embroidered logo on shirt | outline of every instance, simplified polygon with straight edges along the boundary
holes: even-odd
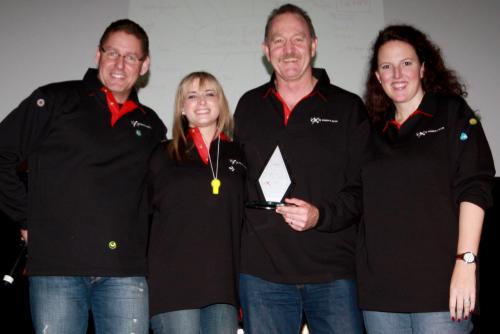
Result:
[[[330,119],[315,117],[311,117],[310,120],[311,124],[328,123],[338,123],[339,121],[335,119]]]
[[[420,131],[416,133],[416,137],[419,138],[420,138],[427,135],[428,134],[432,134],[437,133],[444,130],[446,128],[443,126],[441,127],[436,129],[432,129]]]
[[[247,167],[241,162],[235,159],[229,159],[229,164],[231,165],[227,168],[232,172],[235,172],[236,169],[235,166],[239,165],[243,167],[245,169],[247,169]]]
[[[152,129],[152,127],[146,124],[142,123],[138,121],[131,121],[132,126],[135,128],[143,128]]]

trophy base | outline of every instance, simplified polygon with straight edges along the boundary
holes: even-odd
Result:
[[[246,205],[247,208],[257,209],[274,210],[276,207],[285,205],[286,204],[281,202],[263,201],[253,201],[246,203]]]

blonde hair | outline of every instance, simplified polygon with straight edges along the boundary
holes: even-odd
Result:
[[[219,104],[219,115],[217,121],[216,137],[223,133],[229,138],[232,138],[233,126],[233,119],[230,111],[228,102],[221,85],[213,75],[207,72],[201,71],[197,71],[189,74],[184,77],[179,84],[176,93],[174,107],[175,107],[173,119],[173,136],[172,140],[168,146],[168,151],[173,158],[179,161],[186,160],[187,152],[193,148],[193,145],[188,145],[187,135],[189,127],[189,123],[186,117],[182,115],[182,111],[186,96],[186,92],[194,81],[199,80],[199,88],[201,89],[213,84],[217,93]]]

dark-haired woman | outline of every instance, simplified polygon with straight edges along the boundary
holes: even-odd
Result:
[[[446,68],[438,48],[420,31],[408,25],[391,25],[380,32],[373,46],[365,97],[367,108],[374,125],[359,179],[351,184],[340,196],[345,201],[341,215],[347,212],[362,214],[357,251],[357,272],[359,295],[359,305],[363,312],[366,328],[369,334],[434,333],[469,333],[472,329],[471,314],[477,305],[476,281],[478,250],[485,208],[492,204],[491,190],[495,173],[492,156],[479,120],[464,99],[466,91],[453,71]],[[333,219],[332,226],[318,226],[315,228],[330,230],[338,227]]]
[[[167,143],[166,148],[156,152],[152,159],[152,177],[154,213],[149,256],[150,272],[150,309],[152,328],[155,334],[205,334],[236,333],[238,324],[237,307],[237,287],[240,227],[242,219],[244,177],[246,169],[238,146],[229,140],[232,128],[232,118],[224,92],[215,77],[205,72],[195,72],[186,76],[179,85],[176,96],[173,135],[173,139]]]

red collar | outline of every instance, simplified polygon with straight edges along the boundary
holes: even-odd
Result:
[[[287,104],[283,98],[275,88],[271,88],[271,91],[277,98],[281,103],[283,107],[284,115],[284,121],[285,127],[287,124],[290,116],[293,110],[289,108]],[[316,94],[317,94],[324,99],[324,98],[320,93],[315,90],[314,90],[308,94],[300,99],[295,105],[295,106],[299,104],[302,101]]]
[[[209,147],[207,148],[204,141],[200,131],[198,127],[194,127],[196,128],[190,128],[188,131],[188,138],[192,139],[195,146],[200,157],[204,164],[208,165],[209,161]],[[223,141],[227,141],[229,140],[227,136],[223,133],[220,133],[219,138]]]
[[[128,100],[120,107],[113,94],[108,88],[103,86],[101,89],[105,94],[109,111],[111,112],[111,126],[113,127],[118,120],[123,116],[139,107],[133,100]]]
[[[418,115],[422,115],[428,117],[433,117],[433,115],[429,114],[418,109],[413,112],[413,113],[409,115],[407,119],[401,123],[400,123],[394,119],[390,120],[387,121],[385,126],[383,130],[385,132],[390,124],[397,128],[399,130],[403,124],[411,118],[412,118]]]

